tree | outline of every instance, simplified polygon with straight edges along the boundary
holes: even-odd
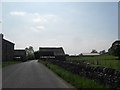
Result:
[[[107,51],[103,50],[98,53],[100,54],[105,54],[106,52]]]
[[[27,47],[25,48],[26,54],[28,57],[29,49]]]
[[[29,51],[30,53],[34,53],[34,50],[32,46],[29,46]]]
[[[27,58],[30,60],[34,59],[34,50],[32,46],[29,46],[29,48],[26,47],[25,49],[26,51]]]
[[[39,59],[40,58],[39,53],[39,51],[35,51],[37,52],[34,52],[35,59]]]
[[[108,51],[110,55],[118,56],[120,60],[120,40],[116,40],[118,41],[113,42],[112,46],[110,47]]]
[[[94,49],[90,52],[93,53],[99,53]]]

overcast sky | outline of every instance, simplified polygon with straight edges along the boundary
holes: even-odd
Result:
[[[91,52],[92,49],[96,49],[98,51],[102,50],[106,50],[107,51],[108,49],[114,41],[118,39],[118,3],[116,2],[55,2],[57,3],[49,2],[18,2],[20,3],[14,2],[4,2],[2,5],[2,31],[0,31],[4,34],[4,38],[5,38],[15,43],[15,48],[24,48],[29,46],[33,46],[34,50],[38,50],[39,47],[44,46],[48,47],[51,46],[51,47],[56,46],[62,46],[67,54],[77,54]]]

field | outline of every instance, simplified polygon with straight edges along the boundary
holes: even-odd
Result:
[[[88,63],[92,66],[96,66],[105,67],[116,69],[120,69],[120,60],[118,60],[118,57],[109,55],[100,55],[102,56],[90,57],[67,57],[66,60],[75,61],[80,61],[80,60]]]
[[[45,65],[54,72],[62,78],[72,85],[76,88],[110,88],[107,86],[105,86],[98,83],[93,80],[92,80],[82,77],[79,76],[71,73],[56,65],[50,63],[46,61],[41,61],[39,62]]]

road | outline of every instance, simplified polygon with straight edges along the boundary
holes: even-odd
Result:
[[[47,68],[43,65],[37,62],[37,60],[31,60],[33,61],[29,61],[21,63],[8,66],[2,69],[2,87],[5,88],[73,88],[73,87],[59,77],[54,73]]]

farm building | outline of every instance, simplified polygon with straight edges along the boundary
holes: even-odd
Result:
[[[80,56],[86,57],[90,57],[99,56],[101,55],[98,53],[81,53]]]
[[[40,59],[54,59],[61,60],[65,60],[65,53],[62,47],[40,47],[39,49]]]
[[[0,59],[3,61],[13,60],[14,52],[14,43],[10,42],[11,41],[6,40],[3,38],[3,34],[0,34]]]
[[[27,60],[26,55],[26,51],[24,50],[19,50],[21,49],[17,50],[14,50],[14,59],[17,60],[26,61]]]

